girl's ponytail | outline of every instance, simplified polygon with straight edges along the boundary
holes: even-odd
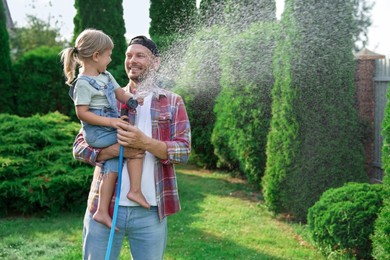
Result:
[[[63,64],[63,70],[67,80],[66,83],[67,85],[71,86],[73,81],[75,77],[75,73],[78,62],[75,56],[77,53],[77,49],[73,47],[70,47],[65,49],[60,53],[61,55],[61,60]]]

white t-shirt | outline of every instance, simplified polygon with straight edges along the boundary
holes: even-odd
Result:
[[[141,184],[141,190],[148,203],[152,206],[157,206],[156,197],[154,174],[154,163],[156,159],[155,156],[148,152],[146,152],[143,163],[143,168]],[[151,93],[146,97],[144,98],[144,102],[142,106],[138,106],[137,109],[136,126],[146,135],[152,138],[151,114],[150,112],[151,102],[153,94]],[[119,205],[124,206],[138,206],[140,205],[130,200],[126,196],[130,188],[130,182],[126,162],[125,162],[123,166],[122,174],[122,178],[120,198]]]

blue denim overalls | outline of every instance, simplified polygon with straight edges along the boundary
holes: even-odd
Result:
[[[117,143],[117,129],[107,126],[98,126],[89,124],[85,122],[81,121],[83,128],[83,134],[86,141],[89,145],[97,148],[101,148],[109,146],[113,144]],[[117,105],[117,101],[115,97],[114,86],[109,75],[104,73],[108,78],[108,82],[105,86],[101,86],[93,79],[87,76],[79,76],[77,80],[86,80],[91,86],[97,90],[102,91],[105,95],[109,103],[109,107],[105,107],[101,109],[89,109],[89,111],[99,116],[114,118],[118,118],[119,114]],[[118,172],[118,158],[114,158],[106,161],[103,166],[102,173]]]

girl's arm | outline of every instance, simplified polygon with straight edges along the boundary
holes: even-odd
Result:
[[[126,103],[129,99],[134,97],[134,95],[130,93],[125,91],[124,89],[120,88],[119,88],[115,90],[115,95],[117,100],[118,100],[122,103],[126,104]]]

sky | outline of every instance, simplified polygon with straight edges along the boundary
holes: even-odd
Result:
[[[26,26],[26,15],[33,15],[45,21],[49,21],[53,25],[57,22],[57,26],[61,28],[60,32],[62,36],[69,40],[72,36],[73,28],[73,18],[76,12],[73,5],[73,1],[67,0],[7,0],[13,21],[19,27]],[[372,24],[369,30],[369,42],[367,48],[372,51],[385,55],[387,59],[390,57],[390,35],[388,27],[390,24],[390,0],[369,0],[375,3],[372,13]],[[150,21],[149,14],[149,0],[123,0],[124,16],[126,31],[126,38],[129,39],[138,35],[144,35],[149,36],[148,30]],[[277,15],[279,18],[283,8],[283,0],[276,0],[277,8]]]

